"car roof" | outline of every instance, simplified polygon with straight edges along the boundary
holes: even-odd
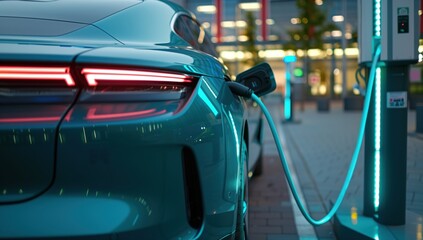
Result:
[[[141,0],[39,0],[35,1],[16,0],[12,1],[0,1],[0,16],[7,17],[29,18],[36,19],[41,19],[61,21],[90,24],[122,10],[142,2]]]
[[[42,41],[43,36],[45,41],[65,41],[76,42],[80,39],[87,43],[95,44],[96,42],[100,44],[113,41],[127,45],[149,45],[153,44],[186,46],[188,45],[173,32],[172,22],[175,16],[182,14],[193,17],[193,15],[177,4],[168,1],[150,0],[30,0],[15,0],[11,1],[0,1],[0,34],[4,40],[9,38],[13,40],[25,39],[29,41],[37,39]]]

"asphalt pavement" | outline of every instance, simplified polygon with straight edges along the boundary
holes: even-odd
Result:
[[[346,174],[354,149],[358,133],[361,115],[361,111],[344,111],[341,101],[332,101],[328,112],[319,112],[315,102],[306,103],[304,111],[300,111],[299,105],[294,106],[294,123],[283,123],[283,100],[281,94],[272,94],[263,99],[270,112],[276,124],[293,171],[296,176],[302,195],[308,209],[313,217],[319,218],[326,214],[337,197]],[[262,175],[253,178],[250,184],[250,239],[254,240],[299,239],[303,240],[320,239],[337,239],[333,230],[332,221],[316,228],[309,225],[298,211],[287,186],[276,148],[269,127],[265,124],[264,141],[264,166]],[[406,209],[423,217],[423,135],[415,133],[416,125],[416,111],[409,110],[408,119],[407,174],[407,186]],[[364,157],[362,148],[357,167],[350,186],[347,192],[345,202],[361,205],[363,200],[363,173]]]

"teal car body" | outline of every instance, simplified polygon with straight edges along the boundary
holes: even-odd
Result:
[[[218,239],[230,239],[245,235],[246,201],[248,150],[250,143],[246,105],[242,99],[232,94],[226,83],[230,79],[226,68],[217,58],[209,38],[191,14],[176,4],[163,1],[111,0],[103,1],[65,0],[47,1],[0,1],[0,239]]]

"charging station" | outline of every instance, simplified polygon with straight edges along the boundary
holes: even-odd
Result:
[[[227,83],[233,93],[246,98],[251,98],[260,106],[268,123],[276,145],[286,179],[299,210],[310,224],[318,226],[328,222],[334,217],[334,226],[337,237],[344,240],[372,239],[376,240],[405,239],[411,239],[422,240],[415,230],[420,228],[423,217],[411,212],[406,211],[407,140],[407,110],[409,71],[409,65],[418,61],[419,24],[418,17],[418,0],[359,0],[359,45],[360,51],[359,64],[366,69],[367,87],[360,127],[356,145],[342,188],[328,213],[319,219],[313,218],[309,213],[299,195],[295,185],[274,123],[271,115],[259,97],[260,89],[274,89],[271,78],[265,78],[259,83],[250,84],[250,80],[240,76],[240,81]],[[352,204],[347,201],[341,206],[354,173],[364,136],[365,140],[364,195],[362,205],[357,205],[356,198]],[[292,120],[291,91],[290,93],[293,58],[284,58],[287,67],[285,101],[285,122]],[[267,66],[267,72],[272,72]]]
[[[283,60],[285,64],[286,68],[286,75],[285,73],[286,79],[285,87],[284,102],[284,118],[285,118],[284,122],[293,122],[294,116],[293,108],[292,87],[292,77],[293,73],[294,65],[296,61],[296,57],[292,55],[288,55],[290,56],[285,56]]]
[[[409,65],[418,61],[419,20],[418,16],[419,0],[359,0],[359,64],[366,68],[366,78],[369,79],[370,69],[376,48],[380,47],[380,58],[375,68],[374,85],[370,101],[369,114],[366,122],[365,139],[364,192],[363,206],[356,215],[350,213],[351,206],[347,206],[345,211],[340,211],[336,214],[335,223],[335,232],[340,239],[415,239],[415,230],[407,236],[407,225],[413,225],[416,217],[406,211],[406,181],[407,159],[407,103],[409,75]],[[391,226],[404,226],[398,228]]]

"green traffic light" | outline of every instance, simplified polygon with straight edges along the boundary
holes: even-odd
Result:
[[[293,72],[293,75],[296,77],[303,77],[304,75],[303,69],[301,68],[295,68]]]

